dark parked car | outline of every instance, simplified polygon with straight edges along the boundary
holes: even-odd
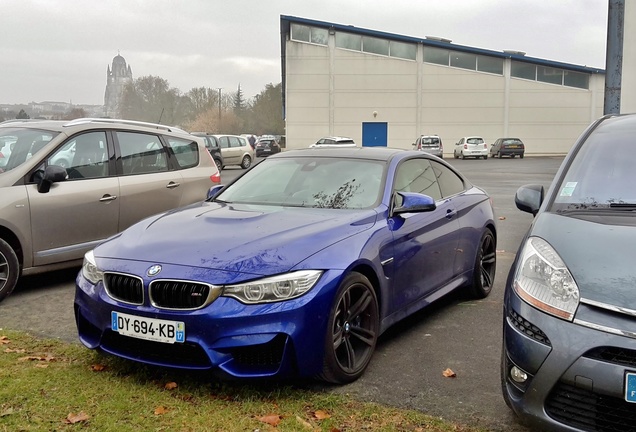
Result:
[[[636,152],[632,149],[636,131],[636,115],[603,117],[588,128],[566,157],[545,197],[542,185],[530,185],[519,188],[515,200],[518,208],[536,216],[520,247],[507,279],[504,303],[502,374],[503,395],[509,406],[535,430],[586,431],[634,431],[636,426],[636,260]]]
[[[201,132],[193,132],[192,135],[198,136],[204,139],[206,148],[213,158],[220,173],[223,168],[224,164],[223,156],[219,146],[216,140],[212,135],[207,133]]]
[[[516,138],[498,138],[492,145],[490,149],[490,156],[495,157],[501,158],[504,156],[508,156],[512,158],[518,156],[522,159],[524,157],[525,147],[524,143],[520,139]]]
[[[149,218],[88,252],[76,283],[75,310],[80,341],[87,347],[143,363],[189,369],[218,369],[234,377],[258,378],[296,374],[337,383],[351,382],[361,376],[371,359],[379,336],[391,325],[455,289],[477,298],[486,297],[492,289],[496,263],[496,228],[489,196],[440,159],[422,152],[380,148],[344,148],[337,152],[314,149],[286,151],[265,159],[228,186],[212,189],[208,201]]]
[[[281,148],[277,141],[273,138],[269,139],[260,139],[255,147],[255,153],[257,157],[265,157],[280,152]]]

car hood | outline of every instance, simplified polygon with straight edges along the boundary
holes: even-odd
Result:
[[[636,252],[633,247],[636,242],[636,217],[628,213],[598,214],[587,213],[573,216],[567,216],[545,212],[538,216],[532,231],[532,235],[541,237],[552,245],[568,267],[579,288],[581,298],[636,310],[636,273],[633,266],[636,261]]]
[[[299,263],[319,251],[343,239],[372,227],[378,216],[374,210],[342,210],[243,205],[203,202],[146,219],[132,226],[119,235],[103,243],[95,249],[95,257],[132,260],[166,264],[182,265],[258,275],[266,275],[287,272]]]

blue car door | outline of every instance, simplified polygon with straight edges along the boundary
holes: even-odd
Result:
[[[409,213],[394,216],[390,222],[393,230],[394,274],[392,292],[391,313],[407,307],[414,302],[438,290],[454,277],[454,266],[459,240],[459,224],[452,200],[443,200],[437,180],[428,158],[414,158],[403,162],[397,169],[393,186],[399,206],[401,198],[397,192],[401,191],[422,193],[436,199],[437,208],[431,212]]]

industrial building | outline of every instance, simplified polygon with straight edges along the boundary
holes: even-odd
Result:
[[[527,154],[565,154],[589,124],[603,114],[605,74],[602,69],[530,57],[519,51],[496,51],[454,44],[451,40],[429,36],[421,38],[388,33],[346,25],[289,16],[280,16],[283,102],[288,149],[306,147],[324,136],[346,136],[363,146],[386,146],[409,149],[419,135],[439,135],[443,140],[445,156],[451,157],[455,143],[465,136],[482,136],[488,145],[501,137],[516,137],[525,141]]]

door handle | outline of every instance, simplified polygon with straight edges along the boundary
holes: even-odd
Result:
[[[172,181],[166,186],[168,189],[172,189],[177,187],[180,186],[180,183],[177,183]]]
[[[445,217],[448,219],[452,219],[457,213],[456,210],[452,209],[448,209]]]
[[[107,194],[106,194],[98,201],[103,202],[105,202],[112,201],[118,198],[116,197],[118,196]]]

